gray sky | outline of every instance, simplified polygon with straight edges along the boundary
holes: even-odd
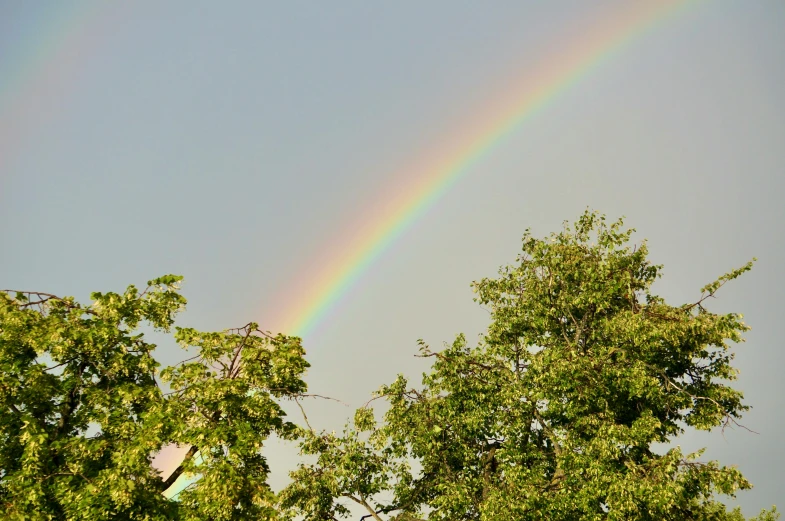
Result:
[[[411,166],[471,124],[511,86],[535,78],[545,63],[572,50],[567,45],[627,3],[619,1],[370,2],[171,2],[126,3],[0,2],[0,286],[67,294],[86,300],[91,291],[117,291],[165,273],[183,274],[189,306],[179,323],[207,330],[235,327],[270,316],[299,278],[330,255],[329,245],[361,227],[368,211]],[[542,237],[591,207],[614,219],[621,215],[649,242],[652,260],[666,267],[655,289],[674,305],[697,299],[700,287],[755,256],[759,259],[753,271],[723,288],[709,308],[717,312],[742,312],[752,330],[738,350],[739,386],[753,409],[742,422],[760,435],[740,431],[686,435],[678,442],[687,450],[708,446],[708,457],[739,466],[756,487],[738,498],[748,515],[785,497],[784,353],[780,339],[783,250],[785,135],[785,63],[785,3],[777,0],[701,1],[628,43],[527,122],[476,165],[377,261],[319,329],[303,339],[312,367],[308,379],[311,390],[360,406],[374,390],[400,372],[415,376],[426,367],[414,357],[418,337],[436,347],[462,332],[475,339],[487,323],[487,314],[473,302],[469,284],[514,261],[526,226]],[[322,427],[340,429],[351,409],[312,401],[309,417]],[[295,462],[292,451],[277,448],[270,456],[275,487],[285,482],[285,468]],[[171,342],[162,341],[161,362],[176,363],[183,355]]]

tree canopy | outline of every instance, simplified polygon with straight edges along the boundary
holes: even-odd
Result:
[[[687,428],[710,430],[736,426],[747,406],[741,393],[730,385],[735,378],[732,348],[749,328],[738,313],[714,314],[705,306],[723,285],[752,268],[752,261],[704,286],[696,301],[672,306],[651,291],[663,267],[649,263],[646,242],[634,246],[622,219],[608,225],[603,215],[587,211],[574,223],[543,239],[524,233],[522,255],[495,278],[473,283],[477,302],[488,309],[492,318],[484,336],[473,346],[461,335],[439,351],[420,341],[420,354],[433,362],[417,386],[401,375],[358,409],[342,434],[317,430],[307,420],[289,421],[281,403],[307,396],[303,377],[308,366],[300,338],[262,331],[256,323],[218,333],[175,327],[174,338],[195,356],[162,370],[139,328],[143,323],[168,333],[186,302],[178,290],[181,277],[169,275],[150,281],[142,292],[132,285],[123,293],[93,293],[91,306],[38,291],[0,290],[0,503],[7,519],[54,520],[335,520],[352,515],[350,503],[376,521],[506,520],[744,520],[739,509],[730,511],[716,498],[752,487],[737,469],[673,448],[657,451],[654,446],[673,442]],[[302,458],[285,489],[276,495],[268,484],[269,469],[260,449],[272,434],[299,444]],[[170,443],[188,447],[181,465],[168,477],[152,467],[152,456]],[[161,494],[183,473],[199,475],[175,500]],[[778,519],[774,510],[761,512],[758,521]]]
[[[608,226],[604,216],[586,211],[574,225],[541,240],[526,231],[519,263],[502,269],[499,278],[475,282],[476,300],[491,312],[491,323],[483,340],[471,347],[463,335],[439,352],[421,342],[421,356],[433,358],[433,366],[414,387],[402,376],[376,393],[389,406],[377,427],[372,410],[361,406],[343,436],[309,431],[301,447],[304,455],[316,455],[316,463],[302,463],[293,474],[293,482],[282,494],[283,503],[311,520],[334,519],[347,513],[342,497],[361,506],[372,519],[427,520],[705,520],[740,519],[739,511],[729,513],[714,497],[717,493],[731,495],[752,485],[734,468],[699,459],[701,454],[685,454],[677,447],[658,455],[651,445],[673,441],[687,426],[703,430],[735,425],[743,410],[742,394],[727,384],[736,377],[730,343],[741,342],[746,327],[740,314],[713,314],[704,305],[723,285],[751,268],[751,262],[704,286],[698,301],[673,307],[651,292],[652,283],[660,276],[662,267],[649,263],[647,245],[630,246],[631,229],[624,230],[622,219]]]
[[[259,450],[272,432],[285,439],[296,438],[298,427],[287,420],[277,400],[299,395],[307,388],[301,378],[308,365],[298,338],[262,333],[255,324],[223,332],[204,333],[188,328],[177,328],[174,336],[182,346],[196,348],[197,356],[159,372],[153,353],[154,347],[137,330],[142,321],[167,332],[185,303],[176,286],[182,277],[167,276],[152,280],[141,294],[133,285],[122,294],[94,292],[92,306],[83,306],[71,299],[38,292],[0,292],[0,469],[0,501],[7,520],[170,520],[271,519],[277,517],[276,498],[267,483],[268,467]],[[189,447],[182,464],[165,480],[152,465],[152,455],[171,443]],[[161,494],[184,472],[197,473],[197,452],[199,481],[172,501]],[[159,384],[158,379],[169,384],[167,393]]]

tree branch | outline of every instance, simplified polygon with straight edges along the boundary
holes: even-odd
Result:
[[[78,405],[77,391],[81,388],[81,378],[83,373],[87,366],[87,361],[82,361],[79,365],[75,375],[78,380],[69,393],[67,401],[64,408],[61,413],[56,432],[60,434],[65,432],[72,414]]]
[[[238,361],[238,359],[250,335],[251,335],[250,324],[245,327],[245,334],[240,342],[239,346],[237,347],[229,366],[228,378],[233,379],[240,375],[241,365]]]
[[[185,464],[193,458],[198,451],[196,446],[192,445],[184,457],[181,463],[170,475],[166,480],[162,480],[160,487],[163,492],[172,486],[184,471]]]
[[[373,517],[377,521],[384,521],[379,517],[377,512],[362,498],[357,498],[350,494],[348,494],[345,496],[360,505],[364,507],[369,513],[369,515],[362,516],[361,521],[369,517]]]
[[[560,465],[559,459],[563,455],[563,450],[559,443],[553,430],[546,423],[535,407],[533,412],[538,421],[543,428],[543,430],[551,441],[557,459],[555,472],[547,488],[555,487],[558,483],[560,481],[565,478],[564,472]]]
[[[294,397],[293,399],[299,408],[303,416],[305,422],[311,432],[315,434],[315,432],[308,419],[304,409],[303,407],[297,398],[298,397]]]
[[[490,490],[492,476],[496,473],[496,469],[497,465],[495,455],[497,448],[501,447],[501,443],[492,443],[489,445],[490,449],[488,452],[482,459],[483,486],[482,493],[482,498],[484,502],[487,498]]]
[[[761,434],[737,422],[725,408],[716,400],[710,397],[692,394],[684,388],[678,385],[661,370],[656,371],[666,380],[666,385],[670,385],[679,391],[685,394],[694,400],[705,400],[715,405],[722,412],[724,419],[722,423],[721,432],[724,436],[724,431],[726,427],[732,424],[742,428],[754,434]],[[650,364],[645,364],[654,369]]]
[[[37,305],[42,305],[51,300],[56,300],[67,303],[68,307],[71,309],[79,309],[85,313],[92,315],[96,315],[96,312],[87,308],[83,308],[77,304],[69,303],[63,298],[52,294],[35,291],[31,291],[7,289],[2,289],[0,292],[3,292],[7,294],[12,293],[22,294],[30,296],[34,296],[40,299],[36,301],[29,301],[23,304],[19,304],[19,308],[25,308]]]

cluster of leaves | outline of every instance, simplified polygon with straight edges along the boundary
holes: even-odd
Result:
[[[411,387],[403,375],[377,393],[388,405],[383,424],[376,427],[371,409],[361,408],[343,436],[311,432],[302,445],[303,455],[317,454],[316,463],[300,465],[289,488],[282,492],[283,506],[311,521],[337,518],[346,514],[345,499],[362,506],[374,520],[581,520],[743,520],[739,511],[729,512],[712,497],[751,487],[738,470],[699,460],[700,453],[684,455],[678,447],[657,455],[651,445],[670,441],[688,426],[705,430],[734,424],[744,410],[741,393],[725,383],[735,378],[729,342],[743,342],[741,333],[748,329],[737,314],[716,315],[702,305],[721,285],[750,269],[752,262],[706,286],[699,301],[674,308],[649,291],[662,267],[648,263],[646,244],[631,248],[628,244],[632,230],[624,230],[622,220],[607,226],[604,217],[587,211],[574,225],[545,239],[534,239],[527,230],[518,264],[501,270],[499,278],[474,284],[478,302],[489,308],[493,320],[481,344],[471,349],[462,335],[442,351],[433,351],[421,341],[421,355],[434,360],[420,387]]]
[[[132,285],[123,293],[92,294],[92,306],[40,292],[0,291],[0,509],[9,520],[337,520],[351,515],[350,503],[376,521],[467,520],[497,521],[664,520],[744,521],[739,509],[729,512],[715,497],[751,487],[739,471],[673,448],[658,454],[652,446],[673,441],[686,427],[707,430],[735,425],[745,409],[741,393],[727,384],[736,377],[730,348],[747,329],[740,314],[712,314],[703,305],[723,285],[751,268],[751,262],[704,287],[699,301],[672,307],[650,291],[662,268],[648,263],[646,243],[634,248],[621,220],[607,226],[604,216],[586,212],[574,225],[541,240],[526,232],[519,262],[474,285],[478,302],[490,310],[492,321],[484,338],[472,348],[462,335],[439,352],[420,342],[420,355],[434,361],[418,387],[402,376],[379,390],[375,399],[387,402],[381,424],[369,402],[356,411],[353,424],[340,435],[313,429],[303,409],[303,427],[288,421],[280,403],[307,395],[302,376],[308,367],[299,338],[262,332],[256,323],[217,333],[175,327],[174,339],[197,356],[161,371],[139,325],[169,332],[186,301],[179,293],[180,277],[169,275],[149,282],[141,293]],[[268,485],[269,468],[260,450],[271,435],[300,443],[303,462],[291,473],[292,483],[276,496]],[[171,443],[188,448],[180,465],[166,478],[152,466],[152,456]],[[171,499],[164,493],[183,475],[192,477],[191,483]],[[775,510],[762,512],[756,521],[773,521],[779,517]]]
[[[271,433],[290,439],[297,436],[298,427],[286,419],[277,400],[297,396],[307,388],[300,377],[308,366],[298,338],[264,334],[255,324],[219,333],[205,333],[178,327],[174,337],[185,347],[197,347],[198,356],[159,372],[152,353],[156,346],[145,341],[137,327],[144,322],[159,330],[170,331],[176,313],[186,304],[177,289],[181,277],[166,276],[149,282],[143,293],[131,285],[123,295],[94,293],[89,307],[50,294],[9,291],[0,292],[0,509],[8,520],[171,520],[272,519],[278,515],[275,496],[267,484],[268,467],[259,449]],[[182,464],[165,480],[151,464],[152,456],[169,443],[189,447]],[[183,473],[195,473],[201,477],[181,492],[177,502],[162,495]],[[157,377],[169,384],[169,393],[160,388]]]

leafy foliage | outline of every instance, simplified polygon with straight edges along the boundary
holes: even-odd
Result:
[[[296,436],[298,428],[285,420],[277,399],[295,396],[306,389],[301,377],[307,366],[299,339],[281,335],[273,337],[258,330],[256,324],[218,334],[177,328],[175,336],[183,346],[196,346],[200,354],[186,362],[157,373],[158,364],[152,356],[154,348],[137,329],[142,321],[167,332],[173,324],[174,316],[186,303],[177,290],[181,277],[166,276],[149,282],[145,292],[130,286],[123,295],[93,293],[94,305],[85,307],[70,299],[42,293],[0,291],[0,499],[5,519],[30,520],[213,520],[272,519],[277,517],[276,500],[267,483],[268,466],[259,451],[265,439],[273,432],[287,439]],[[191,447],[181,465],[165,480],[151,464],[151,456],[170,442]],[[180,494],[180,502],[167,499],[162,493],[184,472],[198,473],[202,477]],[[167,394],[159,387],[156,376],[169,383],[171,391]],[[203,463],[196,467],[196,454]]]
[[[742,403],[742,394],[725,383],[735,378],[729,342],[740,342],[747,328],[739,314],[716,315],[702,305],[721,285],[750,269],[752,262],[704,287],[702,297],[695,303],[672,307],[650,291],[662,268],[648,263],[646,242],[636,248],[628,245],[632,230],[624,230],[622,220],[607,226],[604,216],[587,211],[574,225],[545,239],[535,239],[527,229],[518,264],[502,269],[499,278],[474,283],[477,300],[491,311],[492,322],[482,343],[470,348],[462,334],[442,351],[433,351],[421,341],[421,356],[433,358],[433,365],[417,389],[402,376],[376,393],[389,404],[384,423],[377,427],[368,408],[358,410],[353,428],[340,437],[311,431],[302,446],[303,454],[318,454],[315,464],[302,464],[292,475],[294,482],[282,495],[283,505],[311,520],[333,519],[347,513],[341,503],[343,497],[363,506],[373,519],[485,520],[739,520],[740,512],[729,512],[712,497],[718,493],[731,495],[752,485],[735,469],[700,460],[700,453],[684,455],[678,447],[657,455],[651,445],[673,440],[687,426],[705,430],[732,425],[748,407]],[[419,470],[413,473],[408,462],[414,462]]]
[[[302,376],[309,366],[299,338],[263,332],[255,323],[218,333],[175,327],[174,339],[196,356],[161,370],[139,326],[169,331],[186,302],[179,292],[181,277],[169,275],[151,281],[142,293],[130,285],[124,293],[93,293],[91,306],[42,292],[0,291],[0,504],[6,520],[335,520],[352,515],[348,503],[368,512],[362,519],[389,520],[663,520],[744,521],[740,510],[728,511],[715,497],[751,487],[738,470],[674,448],[659,454],[652,446],[673,441],[687,427],[708,430],[735,425],[746,409],[741,393],[728,385],[736,376],[730,348],[748,329],[739,314],[714,314],[703,305],[724,284],[751,269],[751,262],[705,286],[698,301],[674,307],[650,291],[662,268],[647,261],[646,242],[634,248],[621,220],[607,226],[604,216],[586,211],[573,226],[540,240],[526,231],[519,263],[502,269],[498,278],[475,282],[476,299],[492,316],[486,336],[474,347],[461,335],[439,352],[420,341],[420,355],[433,361],[418,387],[400,376],[354,413],[354,422],[339,435],[313,429],[298,399],[307,395]],[[260,449],[271,435],[299,443],[303,460],[291,474],[292,483],[276,496],[268,485],[269,469]],[[189,448],[172,475],[163,477],[151,464],[152,455],[171,443]],[[303,410],[303,427],[288,421],[281,405],[291,399]],[[172,500],[163,493],[183,474],[195,479]],[[372,400],[387,401],[382,423],[377,422]],[[753,520],[773,521],[779,517],[774,508]]]

